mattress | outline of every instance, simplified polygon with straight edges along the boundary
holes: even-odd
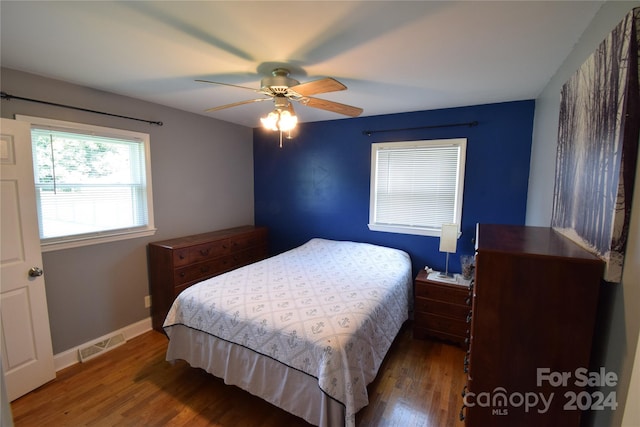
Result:
[[[411,260],[405,251],[364,243],[313,239],[300,247],[193,285],[180,294],[169,311],[163,327],[170,339],[167,360],[181,359],[239,386],[317,425],[336,425],[336,412],[339,411],[340,425],[354,426],[356,412],[368,404],[367,385],[374,379],[385,356],[402,325],[408,319],[412,285]],[[315,394],[303,400],[300,390]],[[287,372],[288,381],[282,379],[282,372]]]

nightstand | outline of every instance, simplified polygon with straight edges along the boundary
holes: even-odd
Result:
[[[414,338],[423,339],[430,337],[445,340],[466,347],[470,327],[472,294],[469,280],[465,280],[457,274],[453,280],[442,280],[437,278],[437,273],[429,275],[426,270],[421,270],[416,277],[414,284],[414,315],[413,332]]]

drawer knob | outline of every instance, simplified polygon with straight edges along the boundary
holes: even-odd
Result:
[[[467,316],[466,318],[466,322],[467,324],[471,323],[472,317],[472,312],[470,311]]]
[[[179,259],[184,260],[182,259],[186,259],[185,258],[184,254],[180,253],[179,255]]]
[[[186,274],[185,272],[181,272],[180,275],[181,278],[184,278]]]
[[[201,251],[200,249],[200,254],[203,256],[208,256],[210,251],[210,249],[202,249]]]

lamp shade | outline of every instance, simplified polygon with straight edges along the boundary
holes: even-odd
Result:
[[[440,244],[439,248],[440,252],[454,253],[456,252],[457,242],[458,229],[457,224],[442,224],[441,231],[440,240]]]

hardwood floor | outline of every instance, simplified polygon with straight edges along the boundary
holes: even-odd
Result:
[[[150,331],[97,358],[59,371],[55,380],[11,403],[15,426],[195,426],[262,426],[266,427],[297,426],[309,426],[306,422],[249,394],[181,361],[172,364],[165,361],[167,338],[161,333]],[[405,325],[386,358],[377,377],[369,387],[370,404],[357,414],[357,426],[440,427],[463,427],[458,418],[462,402],[461,391],[466,379],[462,370],[464,350],[441,342],[413,340],[410,327]]]

